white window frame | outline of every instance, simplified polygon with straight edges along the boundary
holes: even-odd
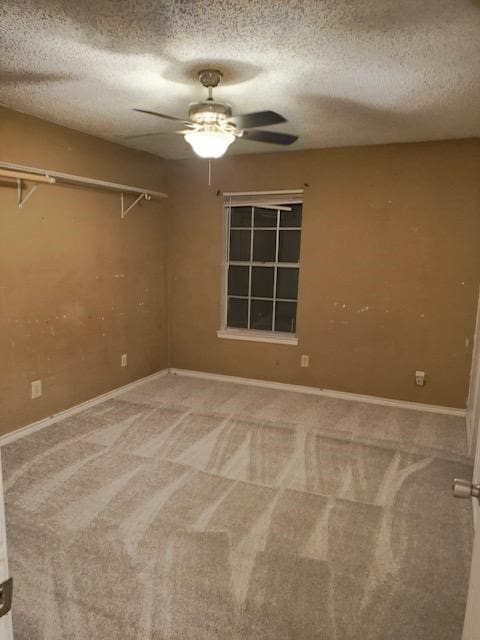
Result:
[[[283,191],[233,192],[223,193],[223,245],[222,268],[221,297],[221,311],[220,328],[217,332],[217,338],[291,345],[298,345],[298,333],[282,332],[270,330],[261,330],[246,328],[235,328],[227,326],[228,291],[228,268],[230,264],[236,264],[229,261],[229,241],[231,206],[255,206],[277,210],[287,210],[287,205],[293,202],[303,204],[303,189]],[[257,263],[249,260],[249,266],[273,267],[277,266],[300,268],[300,260],[295,263],[278,263],[279,229],[286,230],[290,227],[280,227],[277,223],[276,261],[271,263]],[[273,327],[275,320],[276,283],[276,268],[273,293]],[[249,299],[248,317],[250,322],[251,284],[249,281]],[[250,241],[253,243],[253,227]],[[298,291],[297,293],[297,310],[298,314]],[[241,266],[246,265],[242,261]]]

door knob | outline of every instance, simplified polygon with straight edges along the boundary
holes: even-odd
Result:
[[[454,497],[459,498],[469,498],[473,497],[477,498],[480,503],[480,484],[473,484],[466,480],[455,478],[453,485],[453,493]]]

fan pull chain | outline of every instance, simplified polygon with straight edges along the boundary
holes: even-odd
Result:
[[[208,163],[208,186],[211,186],[211,160],[209,160]]]

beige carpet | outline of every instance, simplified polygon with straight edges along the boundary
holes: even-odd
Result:
[[[15,582],[14,640],[460,640],[472,534],[470,505],[450,497],[453,476],[471,477],[471,461],[466,457],[464,421],[459,418],[218,382],[170,376],[150,382],[6,446],[3,450],[10,563]]]

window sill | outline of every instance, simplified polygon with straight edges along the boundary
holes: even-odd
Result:
[[[223,339],[228,339],[248,341],[289,345],[298,345],[298,337],[294,334],[290,334],[275,332],[248,330],[225,329],[217,331],[217,337]]]

